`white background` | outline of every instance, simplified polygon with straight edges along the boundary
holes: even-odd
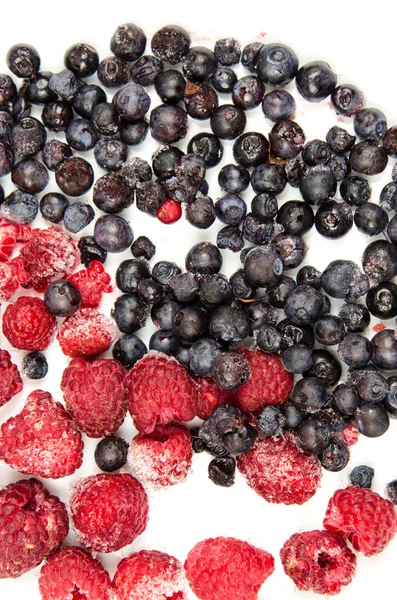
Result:
[[[377,106],[385,111],[390,125],[397,123],[395,59],[395,27],[396,9],[388,2],[366,3],[272,2],[170,2],[85,2],[72,0],[60,2],[19,2],[4,2],[1,9],[0,72],[6,72],[5,55],[8,47],[17,42],[29,42],[38,48],[42,61],[42,70],[60,71],[64,50],[73,43],[83,41],[94,44],[102,58],[110,54],[108,43],[115,27],[130,20],[141,26],[150,37],[159,27],[168,23],[180,23],[192,33],[192,43],[213,46],[215,38],[237,36],[243,44],[253,41],[281,41],[293,46],[302,63],[315,59],[326,59],[338,74],[340,82],[355,82],[366,94],[368,106]],[[187,482],[165,492],[150,492],[150,515],[148,529],[134,544],[113,555],[100,557],[112,575],[120,558],[142,548],[158,549],[173,554],[183,561],[192,546],[206,537],[225,535],[239,537],[271,552],[276,557],[276,569],[259,594],[259,600],[282,600],[314,598],[314,594],[297,592],[290,579],[284,575],[278,556],[281,545],[294,531],[320,528],[328,499],[337,488],[346,485],[348,472],[355,465],[365,463],[375,467],[374,489],[382,494],[387,482],[397,477],[396,452],[396,422],[384,437],[373,440],[364,438],[353,448],[351,461],[347,469],[339,474],[324,472],[321,488],[313,499],[301,507],[268,504],[251,490],[239,476],[232,489],[217,488],[207,480],[208,454],[195,456],[193,472]],[[140,213],[133,207],[124,215],[130,220],[136,237],[146,233],[157,245],[155,260],[170,259],[182,264],[184,256],[192,244],[202,239],[215,240],[218,225],[203,233],[188,226],[183,220],[169,228]],[[383,596],[393,594],[395,587],[394,571],[397,554],[397,539],[380,556],[368,559],[359,556],[357,574],[353,583],[340,594],[340,598],[368,600],[377,594]],[[358,262],[367,240],[355,230],[342,241],[328,242],[314,232],[306,239],[311,247],[305,262],[323,270],[331,259],[350,257]],[[318,105],[309,105],[298,98],[297,122],[305,129],[308,138],[323,137],[336,120],[326,101]],[[0,580],[0,597],[35,600],[40,598],[37,586],[38,568],[18,580]],[[75,476],[45,484],[66,502],[72,481],[98,471],[93,460],[95,442],[86,439],[85,463]],[[60,364],[67,365],[55,342],[46,353],[50,366],[50,373],[38,386],[51,392],[56,399],[62,399],[59,387],[61,373]],[[25,381],[24,391],[0,410],[0,422],[19,412],[27,395],[35,386]],[[248,114],[250,129],[268,132],[271,125],[257,108]],[[373,178],[373,199],[377,200],[382,185],[390,180],[391,160],[383,177]],[[0,464],[0,486],[19,479],[18,473]],[[224,270],[229,276],[240,265],[237,257],[224,252]],[[139,155],[148,159],[156,146],[149,138],[139,150],[130,150],[130,156]],[[210,196],[216,199],[220,194],[215,174],[209,172]],[[209,124],[190,121],[189,137],[200,130],[209,130]],[[128,415],[120,433],[129,441],[134,433]],[[107,261],[106,266],[112,273],[119,260],[131,257],[127,252]],[[23,354],[11,349],[3,338],[0,346],[11,350],[14,361],[20,364]],[[231,143],[225,142],[224,164],[232,162]],[[280,196],[280,201],[299,197],[298,191],[290,190]],[[108,313],[116,293],[103,302],[101,309]],[[150,324],[142,337],[147,341],[154,328]],[[249,189],[243,196],[248,201],[254,196]],[[155,94],[151,92],[154,107],[160,102]],[[52,180],[46,191],[57,191]],[[66,542],[73,543],[75,539],[71,531]],[[352,132],[351,123],[346,121],[344,126]],[[334,313],[339,305],[333,300],[332,306]],[[7,192],[13,188],[2,182]],[[394,328],[394,321],[385,324]]]

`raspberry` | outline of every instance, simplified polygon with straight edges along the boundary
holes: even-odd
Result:
[[[250,379],[241,387],[237,391],[238,406],[245,412],[254,412],[267,405],[277,405],[283,403],[287,398],[293,386],[293,375],[286,371],[282,364],[281,360],[276,356],[267,354],[259,350],[252,350],[241,348],[239,351],[246,357],[249,362],[252,374]]]
[[[136,428],[143,433],[151,433],[157,424],[167,424],[175,419],[179,421],[189,421],[194,418],[196,406],[196,389],[193,381],[186,369],[174,359],[159,353],[149,353],[136,363],[127,376],[127,383],[129,395],[129,409]]]
[[[86,600],[110,600],[114,598],[112,585],[109,575],[100,562],[94,558],[83,548],[73,546],[62,548],[52,555],[41,569],[39,583],[39,589],[43,600],[64,600],[68,598]]]
[[[228,404],[233,406],[235,403],[235,393],[221,389],[211,378],[206,378],[202,377],[197,380],[197,407],[196,414],[200,419],[205,420],[212,414],[217,407]]]
[[[185,480],[191,467],[193,453],[192,448],[190,433],[185,427],[177,424],[157,425],[153,432],[148,435],[140,433],[131,441],[128,457],[129,464],[143,483],[158,488],[174,485]]]
[[[0,458],[20,472],[31,475],[54,479],[73,474],[82,464],[83,443],[80,432],[76,429],[71,419],[61,404],[54,401],[49,393],[41,390],[36,390],[29,395],[22,411],[17,416],[9,418],[0,428]]]
[[[397,517],[393,504],[370,489],[351,486],[344,489],[337,490],[329,502],[324,520],[325,529],[335,532],[349,540],[355,549],[362,552],[367,556],[371,556],[380,552],[385,548],[397,532]]]
[[[234,538],[219,537],[212,539],[207,539],[195,545],[189,553],[185,563],[186,576],[195,595],[201,600],[231,600],[257,600],[259,590],[263,583],[274,572],[274,559],[271,554],[248,543]]]
[[[321,477],[321,467],[317,457],[307,455],[300,451],[293,442],[287,439],[269,437],[262,440],[258,440],[254,447],[247,453],[238,457],[238,467],[241,473],[246,477],[248,485],[268,502],[290,504],[302,504],[310,499],[315,493],[319,485]]]
[[[10,256],[11,256],[13,249],[17,242],[26,242],[32,237],[32,231],[29,226],[18,223],[13,223],[4,218],[0,218],[0,261],[7,261]]]
[[[90,264],[87,269],[81,270],[67,278],[71,282],[72,282],[79,291],[81,295],[81,307],[94,307],[98,306],[101,300],[103,292],[108,293],[112,292],[113,288],[110,284],[111,278],[109,274],[105,270],[101,262],[97,260],[93,260]]]
[[[23,383],[20,375],[17,366],[11,362],[11,357],[8,351],[0,349],[0,407],[10,400],[13,396],[19,393],[23,387]]]
[[[350,583],[355,573],[356,565],[356,556],[347,546],[343,539],[334,533],[323,531],[315,530],[310,532],[296,533],[289,538],[280,551],[280,557],[286,574],[292,579],[299,590],[315,592],[319,594],[338,594],[342,587]]]
[[[65,505],[55,496],[51,495],[39,480],[31,478],[12,483],[0,490],[0,578],[16,578],[40,564],[45,557],[53,552],[62,542],[68,534],[68,518]]]
[[[5,263],[0,263],[0,299],[7,301],[9,301],[21,284],[26,283],[30,278],[29,274],[25,271],[23,262],[21,258],[15,258]]]
[[[349,446],[355,445],[358,441],[360,435],[358,430],[354,425],[350,424],[346,427],[346,428],[342,430],[341,434],[346,444]]]
[[[3,317],[3,333],[7,339],[14,348],[31,351],[46,349],[50,343],[55,332],[56,324],[56,318],[46,308],[42,298],[22,296],[17,299],[15,303],[8,306],[5,311]]]
[[[160,207],[156,212],[156,216],[158,220],[164,224],[173,224],[181,218],[182,214],[182,209],[180,203],[170,199],[166,199]]]
[[[80,261],[80,255],[76,241],[68,234],[56,226],[52,226],[44,230],[34,229],[32,237],[22,248],[20,254],[24,262],[25,269],[31,276],[30,282],[24,287],[32,287],[38,292],[44,292],[49,283],[53,280],[63,278],[71,273]]]
[[[150,551],[143,550],[123,559],[119,562],[113,581],[114,587],[119,600],[183,600],[187,599],[186,590],[186,582],[182,565],[175,557],[154,550]]]
[[[126,372],[118,361],[111,359],[98,359],[89,363],[80,357],[72,360],[63,373],[61,385],[67,410],[80,430],[93,438],[108,436],[116,432],[123,423],[127,410],[128,404],[126,390],[124,385]]]
[[[102,313],[93,308],[84,308],[67,318],[59,328],[58,335],[58,341],[64,354],[71,357],[83,357],[87,358],[94,357],[106,351],[112,344],[114,337],[114,326],[112,321]]]
[[[116,551],[131,543],[145,530],[148,519],[148,500],[142,485],[132,475],[125,473],[123,474],[101,474],[88,477],[82,480],[73,491],[70,503],[70,513],[78,538],[82,544],[95,551],[102,552],[111,552]]]

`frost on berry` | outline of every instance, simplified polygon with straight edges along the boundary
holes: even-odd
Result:
[[[50,393],[40,390],[36,390],[29,395],[22,411],[17,415],[8,419],[0,428],[0,458],[13,468],[20,472],[25,474],[55,479],[73,474],[82,464],[83,443],[80,432],[76,428],[71,419],[61,404],[53,400]]]
[[[58,340],[64,354],[73,358],[78,357],[88,358],[97,356],[107,350],[111,345],[114,339],[115,335],[114,325],[112,320],[94,308],[83,308],[78,311],[66,319],[59,328],[58,335]]]
[[[22,296],[18,298],[14,304],[10,304],[6,309],[3,316],[3,333],[12,346],[15,348],[29,351],[42,350],[46,349],[50,343],[54,335],[56,326],[56,320],[55,316],[49,313],[42,299],[35,297]]]
[[[120,600],[163,600],[167,599],[178,600],[187,600],[186,590],[187,586],[182,565],[175,557],[155,550],[143,550],[123,559],[119,562],[114,578],[114,585],[117,596]]]
[[[68,534],[68,518],[65,505],[55,496],[51,495],[40,481],[32,478],[19,481],[8,485],[0,490],[0,578],[16,578],[40,564],[44,558],[57,549]]]
[[[131,468],[142,483],[159,489],[177,484],[185,480],[191,468],[193,454],[190,433],[184,426],[176,424],[158,425],[153,432],[147,435],[141,433],[134,437],[131,443],[128,455],[128,461]]]
[[[39,588],[43,600],[63,600],[67,598],[86,600],[114,600],[113,587],[109,575],[98,559],[92,557],[86,549],[74,546],[68,546],[60,549],[50,556],[40,571]]]
[[[5,350],[0,350],[0,407],[10,400],[13,396],[19,393],[23,387],[23,383],[20,374],[16,365],[12,363],[10,354]]]
[[[23,260],[20,258],[16,258],[4,263],[0,262],[0,299],[2,300],[9,301],[12,297],[20,285],[26,284],[30,280],[30,275],[25,270]]]
[[[266,551],[253,546],[246,542],[233,538],[217,537],[219,538],[207,539],[195,545],[189,553],[184,565],[188,581],[193,592],[201,600],[253,600],[257,600],[259,591],[263,583],[274,572],[274,557]]]
[[[32,237],[21,249],[20,254],[24,262],[25,269],[30,275],[30,282],[24,287],[32,287],[38,292],[44,292],[49,283],[53,280],[57,279],[61,279],[68,275],[73,271],[80,261],[80,255],[77,243],[71,236],[58,227],[52,226],[44,230],[34,229]]]
[[[99,305],[102,297],[102,293],[108,293],[112,292],[113,288],[111,284],[111,277],[105,270],[101,262],[97,260],[93,260],[90,264],[87,269],[81,270],[68,277],[68,280],[72,282],[79,291],[81,295],[81,307],[95,307]]]
[[[19,242],[26,242],[32,237],[32,231],[29,226],[18,223],[13,223],[4,218],[0,217],[0,262],[9,260],[15,245]]]
[[[80,481],[73,489],[69,505],[71,518],[78,538],[81,543],[94,551],[106,553],[116,551],[133,542],[146,528],[148,517],[148,499],[143,487],[132,475],[125,473],[121,474],[101,474],[88,477]]]

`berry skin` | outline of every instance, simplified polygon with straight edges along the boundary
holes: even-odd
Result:
[[[369,489],[352,487],[337,490],[329,502],[324,520],[325,529],[335,532],[351,542],[354,548],[367,556],[378,554],[387,546],[397,531],[397,516],[393,504]]]
[[[342,587],[350,583],[355,573],[356,567],[356,557],[339,536],[333,533],[319,530],[293,534],[285,543],[280,552],[280,557],[286,574],[292,579],[299,590],[310,591],[320,594],[334,595],[339,593]]]
[[[32,478],[15,482],[8,485],[0,490],[0,578],[17,578],[41,563],[43,559],[57,549],[68,534],[68,517],[65,505],[55,496],[51,495],[40,481]]]
[[[39,588],[42,600],[63,600],[67,598],[83,598],[87,600],[111,600],[113,596],[113,589],[109,575],[98,559],[93,558],[86,549],[74,546],[61,548],[48,559],[40,571]]]
[[[127,410],[128,405],[125,386],[126,371],[115,359],[97,359],[92,362],[87,362],[81,358],[74,358],[63,372],[61,383],[61,388],[63,392],[66,408],[78,428],[92,438],[104,437],[115,433],[123,423]]]
[[[251,350],[243,348],[239,350],[246,358],[250,365],[252,374],[250,379],[241,387],[237,391],[238,406],[245,412],[254,412],[267,405],[277,405],[283,403],[287,398],[293,386],[293,376],[285,370],[280,359],[276,356],[267,354],[259,350]]]
[[[12,397],[20,392],[24,386],[20,375],[17,366],[11,362],[11,355],[5,350],[0,350],[0,407],[7,403]]]
[[[213,413],[218,406],[230,404],[233,405],[235,401],[235,394],[232,392],[224,390],[217,385],[211,378],[201,377],[197,381],[197,405],[196,414],[200,419],[205,420]]]
[[[112,472],[119,469],[125,465],[127,461],[127,456],[129,445],[124,439],[114,436],[109,436],[102,439],[97,445],[94,456],[95,462],[102,471],[108,472]]]
[[[138,431],[148,434],[154,430],[157,424],[166,425],[175,419],[181,421],[189,421],[194,418],[196,409],[196,389],[193,381],[186,370],[175,360],[159,353],[149,353],[136,363],[129,373],[126,380],[129,397],[129,410]]]
[[[182,565],[176,558],[155,550],[143,550],[130,555],[119,562],[113,581],[114,588],[119,600],[164,600],[168,598],[176,600],[187,600],[186,589],[186,583]]]
[[[3,316],[3,334],[14,348],[31,351],[38,350],[43,350],[47,348],[51,341],[55,332],[56,324],[56,318],[48,312],[43,301],[39,298],[35,297],[20,296],[14,304],[10,304],[6,309]]]
[[[167,198],[156,212],[156,215],[159,221],[165,224],[172,224],[179,220],[182,215],[182,211],[181,204],[175,201]]]
[[[184,426],[175,424],[157,425],[153,431],[148,435],[140,433],[134,437],[131,443],[128,455],[128,462],[131,468],[137,475],[140,481],[147,486],[159,489],[177,484],[185,480],[190,470],[193,456],[190,433]]]
[[[189,553],[184,565],[187,579],[192,590],[199,600],[213,600],[216,596],[218,600],[257,600],[259,591],[263,583],[274,572],[274,559],[271,554],[248,543],[234,538],[219,537],[207,539],[196,544]]]
[[[114,326],[112,321],[102,313],[93,308],[83,308],[65,320],[59,328],[58,335],[58,341],[64,354],[73,358],[78,357],[88,358],[96,356],[106,351],[112,344],[114,337]]]
[[[62,405],[54,401],[50,394],[41,390],[36,390],[29,395],[21,412],[17,415],[9,419],[1,426],[0,435],[0,457],[13,468],[25,474],[55,479],[73,474],[82,464],[83,443],[80,432],[76,428]]]
[[[133,542],[146,528],[148,517],[148,502],[146,494],[141,484],[132,475],[126,473],[122,474],[100,474],[91,476],[81,480],[73,489],[69,507],[71,518],[79,541],[88,548],[97,552],[114,552]]]
[[[293,442],[287,439],[269,437],[262,440],[258,440],[252,450],[238,458],[238,469],[246,478],[249,486],[267,501],[272,503],[295,504],[302,504],[310,499],[315,493],[319,485],[321,477],[321,467],[317,458],[302,453]]]
[[[60,279],[71,273],[80,261],[80,254],[78,250],[77,242],[68,234],[62,231],[59,227],[52,226],[44,230],[34,229],[32,239],[25,244],[22,248],[20,254],[24,262],[24,268],[30,274],[31,278],[27,287],[33,287],[36,292],[44,292],[48,284],[55,279]]]
[[[68,277],[68,280],[77,288],[81,295],[81,308],[94,307],[98,306],[101,300],[103,292],[108,293],[112,292],[113,288],[111,284],[111,277],[105,270],[101,262],[97,260],[95,260],[90,263],[88,267]]]
[[[349,475],[350,484],[357,487],[370,489],[372,485],[372,481],[375,473],[374,469],[365,465],[361,465],[354,468]]]

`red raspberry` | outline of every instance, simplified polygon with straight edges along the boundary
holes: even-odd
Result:
[[[150,551],[143,550],[121,560],[116,571],[113,582],[118,600],[187,600],[186,589],[186,582],[182,565],[175,557],[154,550]]]
[[[187,370],[174,359],[159,353],[149,353],[136,363],[127,376],[127,384],[129,395],[129,410],[134,421],[135,426],[140,432],[151,433],[157,424],[168,424],[174,420],[183,421],[189,421],[194,418],[196,407],[196,387]]]
[[[71,419],[61,404],[54,401],[49,393],[41,390],[36,390],[29,395],[22,411],[17,415],[8,419],[0,428],[0,458],[19,472],[31,475],[54,479],[73,474],[82,465],[83,449],[83,443],[80,432],[76,429]]]
[[[293,386],[293,375],[286,371],[282,364],[281,360],[276,356],[267,354],[259,350],[241,348],[239,350],[247,359],[250,365],[252,374],[250,379],[242,386],[237,391],[238,406],[245,412],[254,412],[267,405],[278,405],[284,402],[287,398]]]
[[[145,530],[148,519],[148,501],[147,496],[141,484],[132,475],[126,473],[122,474],[101,474],[87,477],[75,486],[70,502],[70,513],[78,538],[83,545],[97,552],[111,552],[116,551],[131,543]]]
[[[302,504],[310,499],[315,493],[319,485],[321,477],[321,467],[317,457],[307,455],[300,451],[293,442],[285,438],[274,438],[268,437],[262,440],[258,440],[254,446],[249,452],[238,457],[238,467],[241,473],[246,477],[248,485],[268,502],[290,504]]]
[[[359,437],[360,434],[358,430],[354,425],[350,424],[346,427],[346,428],[342,430],[341,434],[346,444],[349,446],[355,445],[358,441]]]
[[[197,379],[197,407],[196,414],[200,419],[205,420],[213,413],[216,408],[222,405],[235,405],[236,396],[234,392],[224,390],[217,385],[211,378],[203,378],[205,377]]]
[[[7,261],[10,256],[11,256],[13,249],[17,242],[26,242],[32,237],[32,231],[29,226],[18,223],[13,223],[4,218],[0,218],[0,261]]]
[[[83,357],[88,358],[97,356],[107,350],[111,345],[113,341],[115,332],[112,320],[94,308],[83,308],[78,311],[66,319],[59,328],[58,335],[58,341],[64,354],[71,357]]]
[[[21,284],[25,283],[30,280],[30,276],[24,269],[23,259],[19,258],[15,258],[5,263],[0,263],[0,299],[7,301],[9,301]]]
[[[63,373],[61,385],[67,410],[80,430],[90,437],[96,438],[111,435],[117,431],[124,421],[128,405],[125,383],[126,371],[117,360],[101,358],[89,363],[80,357],[72,360]]]
[[[344,489],[337,490],[329,502],[324,520],[325,529],[335,532],[349,540],[355,549],[362,552],[367,556],[371,556],[380,552],[385,548],[397,532],[397,517],[393,504],[370,489],[351,486]]]
[[[68,534],[68,518],[65,505],[55,496],[51,495],[40,481],[32,478],[12,483],[0,490],[0,578],[16,578],[40,564],[44,558],[57,549]]]
[[[184,426],[176,424],[157,425],[153,432],[148,435],[141,433],[134,437],[131,443],[128,456],[129,465],[135,472],[144,485],[150,485],[157,488],[172,486],[185,480],[191,467],[193,454],[190,433]]]
[[[19,393],[23,387],[23,383],[20,375],[17,366],[11,362],[11,357],[8,351],[0,349],[0,407],[10,400],[13,396]]]
[[[114,599],[113,588],[109,575],[100,562],[94,558],[83,548],[73,546],[62,548],[52,555],[41,569],[39,583],[39,589],[43,600],[63,600],[67,599],[92,600],[110,600]]]
[[[287,540],[280,552],[280,557],[286,574],[292,579],[299,590],[306,591],[311,591],[321,594],[333,595],[339,593],[342,587],[350,583],[355,573],[356,565],[356,556],[347,546],[343,539],[336,534],[325,531],[314,530],[306,532],[294,534]]]
[[[51,341],[55,332],[56,324],[56,318],[47,309],[42,299],[35,297],[22,296],[17,299],[15,303],[8,306],[5,311],[3,317],[3,333],[7,339],[14,348],[30,351],[43,350],[47,348]]]
[[[232,538],[219,537],[212,539],[207,539],[195,545],[188,555],[185,565],[186,575],[192,590],[199,600],[231,600],[257,600],[259,590],[264,582],[274,572],[274,557],[266,551],[255,547],[244,541]]]
[[[113,288],[110,284],[111,278],[109,274],[105,270],[101,262],[97,260],[93,260],[90,264],[87,269],[81,270],[67,278],[71,282],[72,282],[79,291],[81,295],[81,307],[94,307],[98,306],[101,300],[103,292],[108,293],[112,292]]]
[[[30,274],[31,278],[30,282],[24,287],[32,287],[38,292],[44,292],[50,282],[56,279],[61,279],[68,275],[73,271],[80,261],[80,255],[76,241],[68,234],[56,226],[52,226],[44,230],[34,229],[32,239],[23,246],[20,253],[25,265],[25,269]]]
[[[170,199],[166,199],[157,211],[156,215],[159,221],[165,224],[173,224],[181,218],[182,214],[182,209],[181,204],[175,201]]]

